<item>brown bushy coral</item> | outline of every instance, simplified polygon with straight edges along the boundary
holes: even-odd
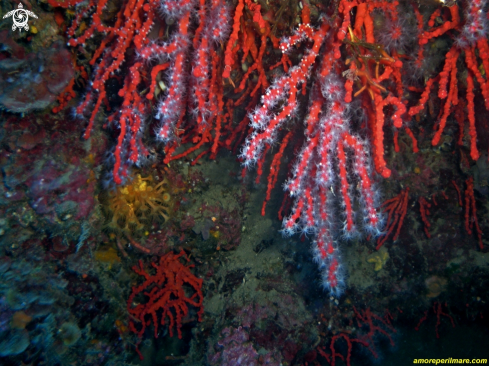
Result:
[[[102,210],[105,217],[105,228],[110,232],[114,233],[118,236],[122,234],[128,237],[139,237],[143,235],[145,231],[149,231],[152,223],[161,220],[167,221],[171,213],[172,203],[170,192],[170,184],[166,178],[159,182],[155,182],[152,175],[144,178],[138,173],[135,178],[129,184],[122,186],[118,186],[114,191],[104,191],[99,195],[99,199],[102,205]]]

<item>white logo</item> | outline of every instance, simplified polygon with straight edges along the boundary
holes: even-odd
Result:
[[[37,19],[39,17],[32,12],[28,10],[24,9],[22,3],[19,3],[18,8],[11,11],[4,15],[3,18],[4,19],[8,17],[12,16],[13,20],[13,24],[12,29],[14,32],[18,27],[19,31],[21,31],[23,27],[27,32],[29,29],[29,25],[27,24],[29,19],[29,15]]]

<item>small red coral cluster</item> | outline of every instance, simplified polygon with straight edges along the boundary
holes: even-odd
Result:
[[[127,309],[131,317],[129,324],[129,329],[136,334],[141,341],[147,326],[153,321],[155,337],[158,338],[158,317],[162,326],[168,317],[170,322],[169,327],[170,336],[173,336],[173,328],[176,327],[179,339],[181,336],[182,319],[189,313],[188,304],[198,308],[197,314],[200,322],[203,314],[203,307],[202,280],[191,273],[190,269],[194,265],[186,265],[179,262],[182,256],[188,263],[189,259],[183,250],[176,255],[172,252],[160,257],[159,263],[151,263],[152,267],[156,269],[156,274],[149,274],[144,268],[142,260],[133,269],[137,274],[142,276],[146,279],[142,284],[133,287],[127,303]],[[192,289],[194,294],[188,295],[184,289]],[[144,295],[145,301],[138,299],[140,294]],[[141,352],[136,348],[141,359],[143,359]],[[135,306],[135,302],[140,302]]]

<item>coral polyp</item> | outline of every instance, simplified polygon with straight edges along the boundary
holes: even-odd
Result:
[[[127,236],[132,236],[137,237],[143,235],[144,232],[150,230],[152,224],[156,222],[168,221],[172,210],[172,200],[169,181],[165,178],[159,182],[155,182],[152,176],[143,177],[138,173],[135,178],[127,185],[119,186],[115,190],[102,192],[99,196],[105,218],[105,222],[104,226],[106,230],[117,235],[123,234]]]

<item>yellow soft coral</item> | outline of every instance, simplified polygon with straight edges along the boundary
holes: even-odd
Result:
[[[382,246],[381,250],[371,254],[368,258],[367,261],[369,263],[374,263],[374,271],[378,272],[382,269],[389,258],[389,254],[387,250],[383,247]]]
[[[138,236],[142,236],[144,232],[150,229],[152,223],[162,219],[167,222],[171,212],[172,202],[170,192],[170,186],[167,178],[160,182],[154,182],[151,176],[143,178],[140,174],[137,174],[134,180],[126,185],[117,187],[115,191],[107,191],[103,192],[99,195],[99,199],[102,204],[104,214],[106,221],[104,226],[108,230],[117,234],[123,234],[129,237]]]

